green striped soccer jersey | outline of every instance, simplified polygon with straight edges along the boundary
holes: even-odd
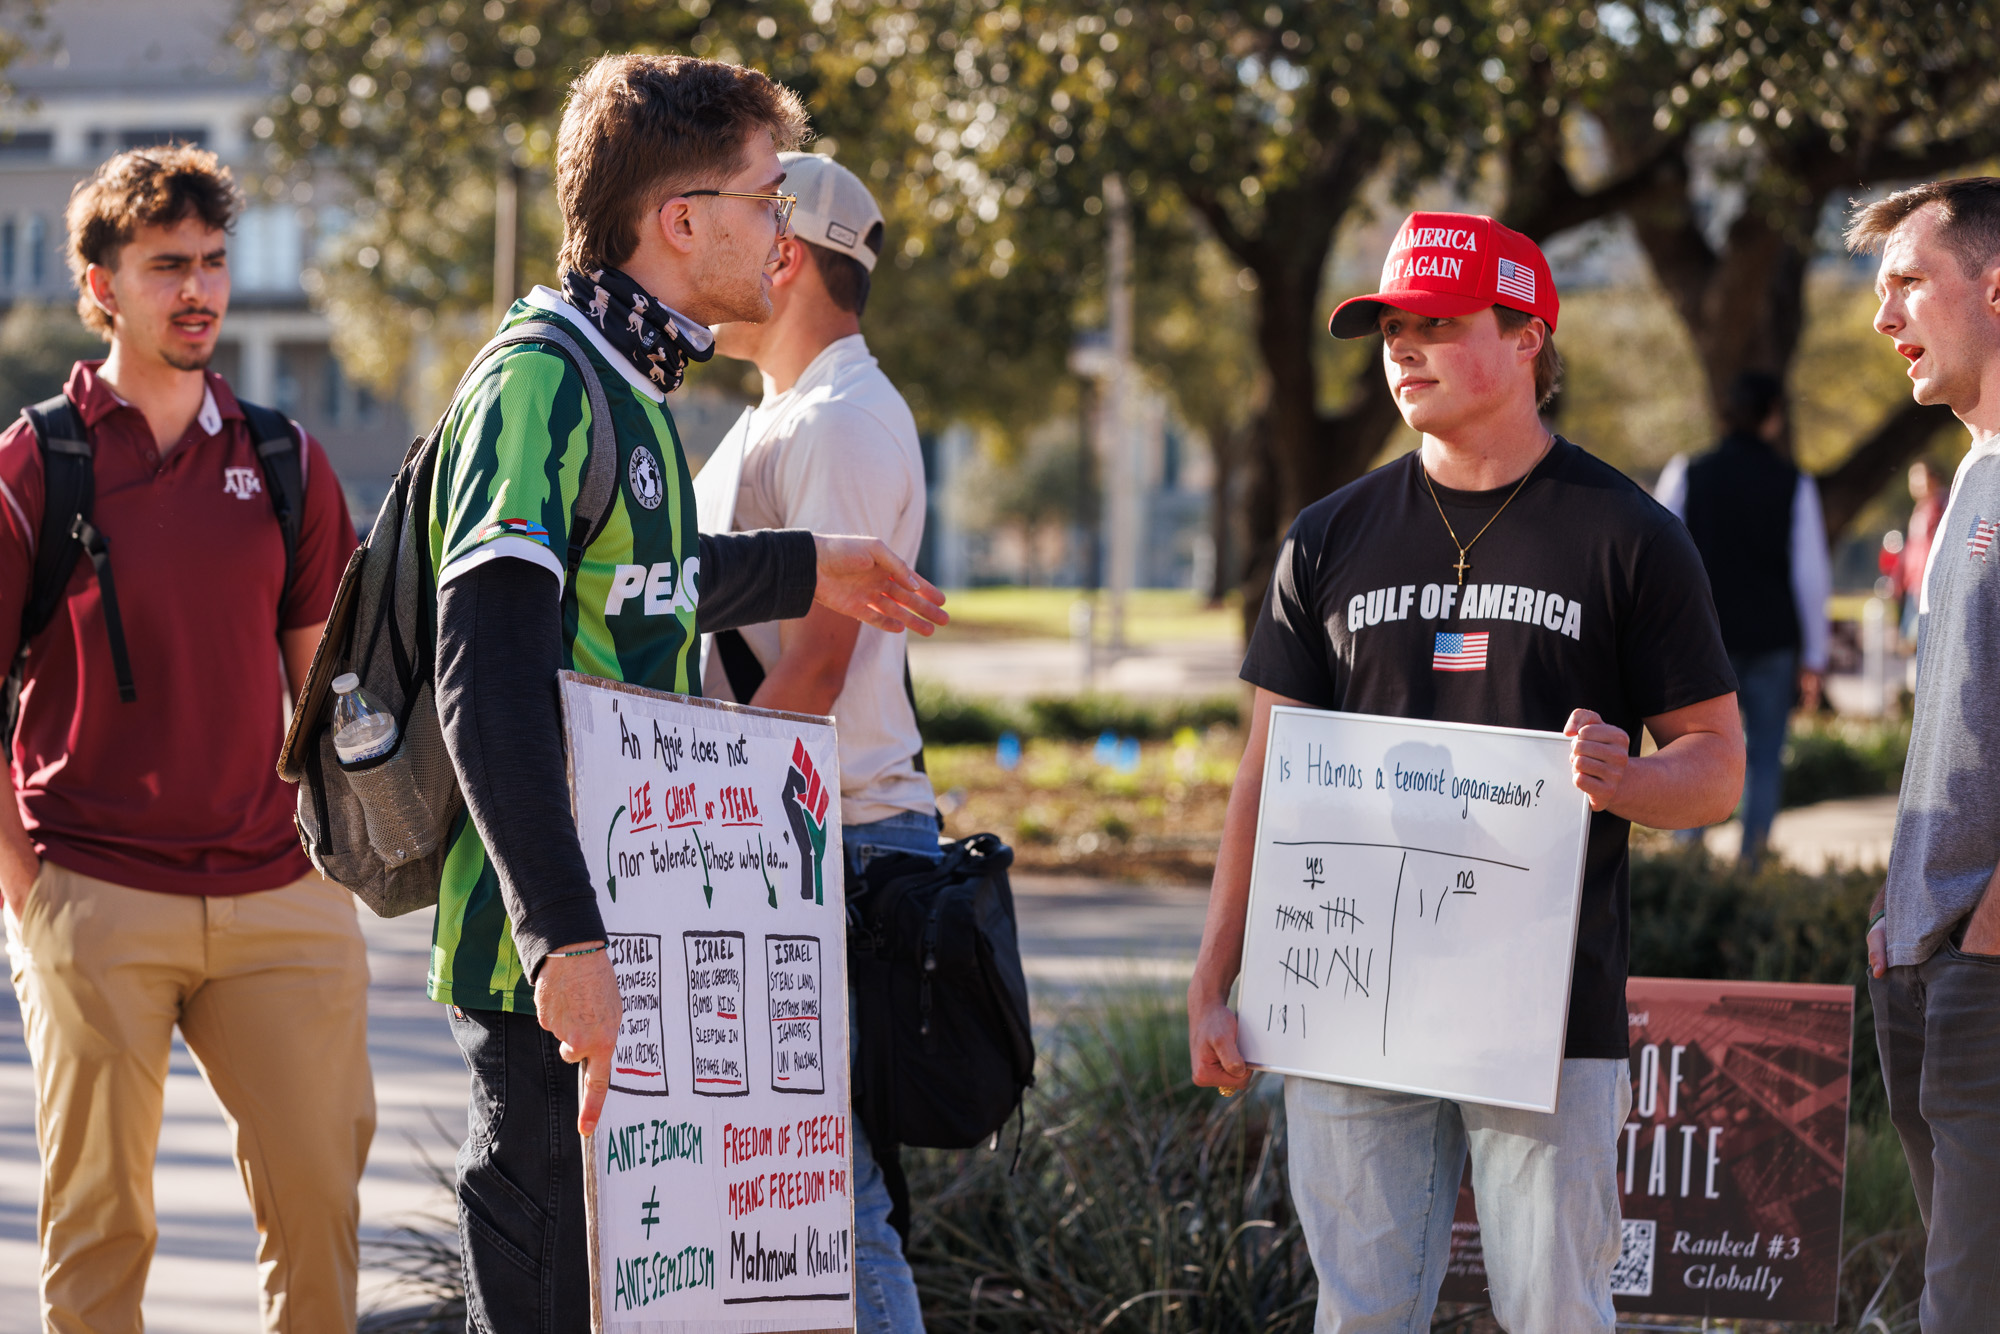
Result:
[[[698,537],[690,475],[671,416],[664,404],[637,390],[596,344],[583,316],[540,291],[510,308],[502,328],[530,320],[561,319],[587,349],[614,418],[618,455],[617,491],[603,529],[585,550],[576,578],[564,585],[560,607],[565,666],[581,673],[689,694],[700,694],[695,601],[698,594]],[[529,559],[563,577],[572,516],[590,446],[590,404],[579,372],[561,352],[530,344],[506,348],[490,358],[452,403],[440,445],[429,519],[430,593],[464,570],[502,556]],[[466,1008],[533,1012],[533,993],[514,945],[496,873],[470,815],[462,811],[452,832],[439,898],[428,983],[432,999]]]

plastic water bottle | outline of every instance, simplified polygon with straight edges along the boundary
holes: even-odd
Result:
[[[398,729],[395,717],[361,690],[358,675],[344,672],[331,682],[336,697],[334,703],[334,744],[340,763],[352,765],[378,759],[392,751],[397,743]]]

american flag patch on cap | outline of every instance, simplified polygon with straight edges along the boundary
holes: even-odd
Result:
[[[1433,667],[1434,671],[1485,671],[1489,632],[1459,633],[1438,632],[1435,637]]]
[[[1499,258],[1497,262],[1497,276],[1495,286],[1497,293],[1531,304],[1536,301],[1536,283],[1534,269],[1505,258]]]

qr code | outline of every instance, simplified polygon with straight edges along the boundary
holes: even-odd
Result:
[[[1654,1220],[1622,1220],[1621,1254],[1610,1276],[1613,1296],[1648,1297],[1652,1293],[1655,1263],[1657,1225]]]

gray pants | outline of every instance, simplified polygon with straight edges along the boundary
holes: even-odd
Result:
[[[1618,1137],[1632,1103],[1630,1068],[1624,1059],[1565,1059],[1554,1114],[1500,1108],[1295,1077],[1285,1078],[1291,1195],[1320,1281],[1315,1334],[1422,1334],[1429,1329],[1449,1255],[1450,1229],[1469,1149],[1495,1319],[1511,1334],[1611,1334],[1615,1319],[1609,1282],[1621,1240],[1616,1160]]]
[[[1989,1328],[2000,1305],[2000,958],[1965,954],[1947,943],[1921,965],[1896,967],[1870,983],[1877,1039],[1892,1121],[1903,1144],[1929,1241],[1919,1323],[1925,1334],[1948,1334]]]

